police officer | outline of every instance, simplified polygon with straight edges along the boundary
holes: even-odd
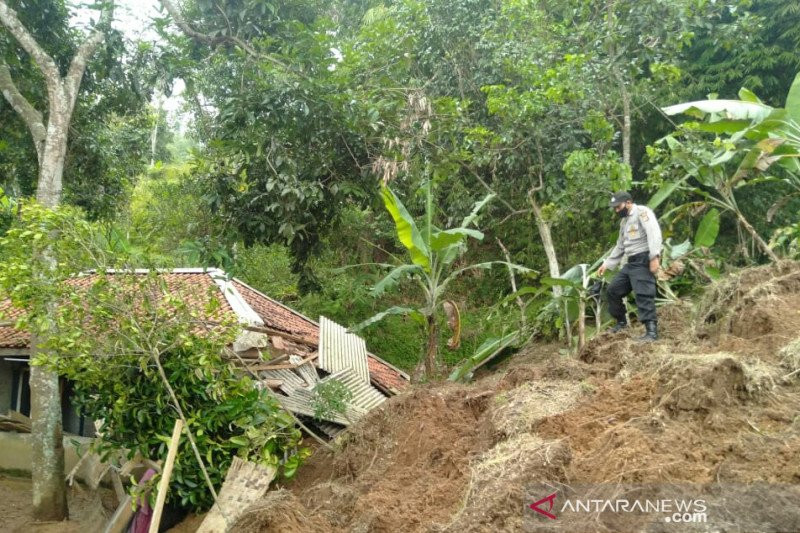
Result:
[[[645,326],[646,334],[636,340],[648,342],[657,340],[658,336],[655,302],[656,290],[656,280],[655,275],[659,268],[662,245],[662,234],[654,212],[648,207],[634,204],[631,195],[625,191],[614,193],[609,204],[621,219],[618,239],[611,253],[598,270],[601,277],[607,269],[615,269],[625,255],[627,262],[609,284],[607,292],[608,296],[609,312],[617,321],[610,331],[616,333],[628,327],[625,306],[623,300],[633,289],[635,296],[639,319]]]

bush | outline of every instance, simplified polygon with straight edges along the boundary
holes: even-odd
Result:
[[[213,501],[202,470],[204,466],[212,483],[219,489],[234,455],[257,463],[276,466],[285,476],[292,476],[307,452],[298,447],[302,435],[294,425],[294,420],[268,391],[257,388],[250,378],[241,376],[222,355],[239,330],[233,317],[221,317],[209,323],[206,316],[216,316],[220,304],[212,287],[203,310],[196,309],[199,295],[174,296],[157,276],[115,274],[106,278],[101,275],[91,288],[74,291],[58,309],[57,328],[47,340],[44,355],[35,362],[48,365],[74,382],[75,400],[80,414],[102,421],[95,449],[105,458],[122,451],[129,459],[137,454],[153,460],[165,459],[174,421],[182,414],[186,424],[170,486],[168,500],[181,507],[199,511],[209,508]],[[201,467],[186,433],[191,433],[203,463]],[[186,303],[194,298],[194,308]]]

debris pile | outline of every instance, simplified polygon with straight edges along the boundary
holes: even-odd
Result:
[[[706,485],[717,483],[744,484],[762,482],[800,486],[800,312],[800,264],[792,263],[750,269],[711,288],[693,315],[684,302],[660,309],[665,337],[653,344],[636,344],[632,339],[638,332],[593,338],[577,357],[560,355],[558,345],[532,345],[506,363],[506,368],[486,373],[471,385],[438,384],[419,387],[383,403],[336,439],[336,452],[318,449],[294,480],[252,506],[234,527],[234,531],[429,531],[477,532],[522,530],[527,486],[544,483],[552,485],[686,483]],[[582,528],[584,532],[617,530],[598,516],[597,521]],[[632,532],[646,530],[646,523],[626,524]],[[290,526],[279,519],[290,516]]]
[[[262,326],[246,326],[244,333],[237,338],[228,357],[230,361],[257,378],[261,386],[270,388],[283,407],[302,418],[306,423],[317,428],[331,438],[335,436],[345,427],[361,419],[368,412],[387,400],[387,393],[370,381],[369,358],[374,356],[368,353],[364,340],[349,332],[345,328],[323,316],[320,319],[319,338],[301,337]],[[350,392],[342,410],[318,409],[317,390],[332,382],[339,382]]]

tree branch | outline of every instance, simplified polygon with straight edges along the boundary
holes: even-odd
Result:
[[[110,27],[113,16],[114,4],[114,0],[109,0],[103,4],[98,22],[89,37],[80,45],[73,58],[65,78],[65,82],[69,105],[70,113],[73,108],[77,97],[79,87],[88,62],[104,39],[107,31]]]
[[[46,129],[43,122],[43,115],[23,96],[14,83],[8,65],[0,58],[0,91],[16,113],[20,116],[28,128],[32,136],[37,154],[37,158],[40,162],[42,155],[46,134]]]
[[[213,37],[194,29],[184,18],[179,7],[171,0],[158,0],[173,19],[175,23],[183,33],[196,41],[214,46],[226,42],[233,44],[239,47],[248,54],[257,58],[266,60],[286,70],[291,70],[286,64],[271,55],[259,52],[246,42],[238,37],[233,35],[221,35]]]
[[[46,81],[49,90],[54,90],[56,88],[60,75],[57,65],[50,55],[43,50],[32,35],[24,26],[18,18],[16,12],[7,5],[5,0],[0,0],[0,22],[19,43],[22,48],[31,56],[41,71]]]

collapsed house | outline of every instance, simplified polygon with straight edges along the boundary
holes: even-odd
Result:
[[[409,385],[408,375],[367,350],[364,340],[323,316],[318,323],[310,319],[218,269],[175,269],[157,272],[160,280],[168,292],[196,310],[211,314],[209,301],[216,296],[219,303],[208,320],[227,314],[234,317],[243,329],[226,356],[230,362],[257,378],[259,386],[268,387],[283,406],[305,423],[314,427],[331,437],[391,396],[398,393]],[[21,313],[6,300],[0,304],[0,340],[0,414],[12,412],[30,415],[29,367],[30,335],[25,331],[15,329],[12,323]],[[335,380],[345,386],[350,393],[343,412],[321,412],[315,408],[315,390]],[[79,416],[70,401],[70,383],[65,380],[62,384],[62,410],[65,432],[92,437],[94,426]],[[72,279],[75,285],[89,287],[96,281],[98,275],[89,273]],[[7,429],[18,429],[18,423],[11,420]],[[135,272],[144,274],[150,271],[140,270]]]

